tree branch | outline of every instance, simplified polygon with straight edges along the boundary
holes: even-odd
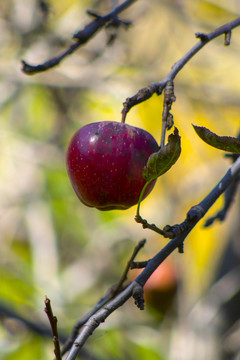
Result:
[[[163,80],[159,82],[155,82],[139,90],[133,97],[127,98],[123,104],[124,106],[122,110],[122,122],[126,122],[125,121],[126,116],[132,107],[150,98],[154,94],[161,95],[162,91],[166,86],[169,81],[173,81],[182,68],[190,61],[192,57],[198,53],[207,43],[219,36],[225,34],[225,46],[230,44],[230,37],[226,35],[230,33],[232,29],[240,26],[240,17],[233,21],[226,24],[218,28],[212,32],[208,34],[202,33],[196,33],[196,37],[200,38],[199,42],[194,45],[185,55],[174,64],[171,70],[168,74]]]
[[[112,21],[128,25],[128,23],[122,21],[117,18],[117,15],[126,9],[138,0],[126,0],[109,13],[103,16],[98,15],[93,12],[89,11],[88,12],[89,15],[94,17],[94,20],[86,25],[84,28],[77,32],[73,35],[73,39],[77,41],[70,45],[69,48],[62,53],[40,64],[36,65],[31,65],[24,60],[22,60],[22,70],[25,74],[29,75],[33,75],[37,73],[45,71],[56,66],[64,59],[69,55],[73,53],[80,47],[87,43],[91,38],[95,36],[97,32],[101,30],[104,26],[112,22]]]
[[[233,182],[235,178],[239,176],[240,170],[240,159],[239,157],[222,179],[204,199],[197,205],[192,207],[187,214],[186,218],[179,226],[168,227],[163,231],[159,229],[154,225],[148,226],[144,226],[165,236],[167,234],[173,237],[164,248],[151,259],[143,263],[145,268],[137,278],[131,283],[120,293],[115,297],[104,305],[87,320],[69,352],[66,360],[74,360],[89,337],[101,323],[105,321],[109,315],[126,302],[132,295],[135,299],[135,302],[140,309],[143,309],[143,293],[142,289],[149,278],[162,262],[177,248],[182,252],[184,240],[199,221],[206,214],[209,209],[221,195]],[[240,17],[234,21],[223,26],[208,34],[196,34],[201,40],[174,65],[172,69],[163,81],[154,83],[140,90],[137,94],[132,97],[127,99],[122,110],[122,122],[124,122],[127,112],[135,105],[150,98],[154,93],[161,94],[166,85],[174,79],[178,73],[197,52],[211,40],[222,34],[228,34],[235,27],[240,26]],[[167,106],[166,119],[170,109],[171,104]],[[227,41],[225,37],[225,42],[228,46],[230,40],[229,34]]]
[[[90,318],[106,304],[124,289],[123,283],[127,280],[127,276],[129,271],[132,267],[132,262],[133,264],[134,260],[139,252],[144,246],[146,242],[146,239],[143,239],[136,245],[130,258],[128,262],[118,283],[107,290],[106,294],[99,300],[92,310],[81,319],[75,324],[70,335],[66,341],[65,342],[62,348],[62,355],[64,355],[71,347],[79,332],[79,330],[89,319]]]
[[[75,360],[80,350],[86,342],[89,337],[101,323],[103,323],[111,313],[124,304],[135,292],[139,290],[139,286],[144,287],[147,281],[153,273],[164,260],[176,249],[182,246],[183,242],[191,231],[199,221],[203,217],[218,198],[228,187],[240,173],[240,157],[236,161],[220,181],[213,189],[200,203],[189,210],[187,217],[191,219],[191,223],[188,228],[187,228],[176,237],[170,241],[164,248],[151,259],[146,262],[146,267],[136,279],[131,283],[119,294],[112,300],[105,305],[86,322],[82,330],[76,339],[68,355],[66,360]]]
[[[50,299],[46,297],[45,302],[45,309],[44,309],[47,315],[51,326],[53,339],[54,347],[54,352],[56,359],[57,360],[62,360],[60,345],[60,340],[59,340],[57,324],[57,320],[56,316],[53,315]]]

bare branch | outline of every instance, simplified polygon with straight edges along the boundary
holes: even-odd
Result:
[[[232,29],[237,28],[240,24],[240,18],[237,19],[222,26],[218,28],[212,32],[208,34],[202,33],[197,33],[196,37],[200,38],[200,41],[193,46],[185,55],[174,64],[171,70],[168,74],[163,80],[159,82],[155,82],[139,90],[136,94],[129,98],[123,103],[124,107],[123,106],[122,113],[123,121],[124,123],[127,114],[132,107],[150,98],[154,94],[160,95],[165,87],[169,81],[174,80],[177,75],[180,71],[191,59],[195,55],[209,42],[219,36],[225,34],[225,45],[230,45],[230,37],[229,35]],[[228,34],[226,40],[226,34]]]
[[[127,280],[127,276],[129,271],[132,267],[132,262],[133,264],[134,260],[139,252],[143,247],[147,241],[144,239],[140,241],[139,242],[134,249],[132,254],[128,262],[118,283],[107,290],[106,294],[99,300],[92,310],[81,319],[75,324],[70,335],[64,344],[62,348],[62,355],[64,355],[71,347],[78,334],[79,330],[89,319],[91,317],[100,309],[124,289],[123,283]]]
[[[100,324],[105,321],[108,316],[118,308],[124,304],[132,295],[134,287],[139,285],[134,282],[132,282],[129,286],[118,295],[110,302],[101,309],[93,316],[87,321],[82,330],[76,339],[66,359],[67,360],[71,360],[75,359],[78,355],[80,350],[83,346],[89,337]]]
[[[149,224],[147,220],[142,218],[140,215],[136,215],[135,217],[135,221],[138,223],[142,224],[143,229],[149,229],[165,237],[170,237],[168,236],[167,235],[167,231],[165,231],[159,228],[154,224]]]
[[[164,248],[151,259],[146,262],[146,267],[136,279],[112,300],[105,305],[88,320],[80,333],[77,337],[67,357],[67,360],[75,360],[80,350],[86,342],[89,337],[101,323],[103,323],[111,313],[124,304],[137,290],[137,297],[141,299],[139,288],[144,286],[149,278],[158,267],[174,250],[182,246],[183,243],[187,236],[199,221],[207,212],[219,197],[239,174],[240,170],[240,158],[235,162],[220,181],[213,189],[198,205],[191,208],[187,215],[187,217],[191,220],[188,227],[176,237],[170,241]]]
[[[129,272],[129,271],[132,267],[132,264],[134,260],[139,252],[144,246],[146,242],[146,239],[144,239],[140,241],[134,249],[132,254],[126,266],[120,279],[118,283],[115,287],[113,291],[113,297],[119,293],[123,287],[124,282],[127,280],[127,276]]]
[[[222,221],[221,216],[225,216],[228,209],[232,202],[238,186],[239,182],[240,173],[239,168],[240,158],[239,156],[233,165],[231,169],[238,169],[231,181],[227,180],[225,185],[225,177],[221,180],[211,192],[198,204],[192,207],[188,212],[185,219],[182,223],[173,225],[174,226],[167,225],[162,229],[158,228],[155,224],[149,224],[147,220],[143,219],[139,216],[135,218],[136,222],[141,223],[144,229],[149,229],[167,238],[173,239],[182,234],[191,230],[194,225],[203,217],[204,217],[209,208],[208,206],[212,206],[218,197],[225,192],[226,196],[225,205],[222,211],[218,213],[215,217],[211,218],[204,226],[209,226],[217,217]],[[180,246],[179,251],[183,252]]]
[[[133,261],[131,265],[131,269],[142,269],[146,267],[148,261],[144,261],[136,262]]]
[[[204,227],[208,227],[212,225],[215,220],[224,221],[229,211],[237,193],[238,188],[240,184],[240,172],[237,178],[236,176],[230,185],[226,190],[224,194],[224,203],[222,209],[218,211],[215,215],[207,219],[204,225]],[[240,155],[235,154],[230,155],[234,158],[234,163],[238,157],[239,159]],[[225,154],[228,155],[230,154]]]
[[[54,348],[54,352],[56,359],[57,360],[62,360],[60,345],[57,326],[57,320],[56,316],[54,316],[52,311],[50,299],[46,297],[45,302],[45,309],[44,309],[47,315],[51,326],[53,338]]]
[[[88,10],[89,15],[94,17],[94,20],[86,25],[84,28],[74,34],[72,38],[77,40],[69,46],[69,48],[62,53],[42,63],[37,65],[33,65],[29,64],[24,60],[22,60],[22,70],[25,74],[29,75],[33,75],[37,73],[45,71],[56,66],[64,59],[68,56],[75,52],[77,49],[85,44],[93,37],[106,25],[112,22],[117,22],[122,24],[126,26],[130,24],[121,20],[117,18],[117,15],[126,9],[138,0],[127,0],[107,14],[103,16],[98,15]]]

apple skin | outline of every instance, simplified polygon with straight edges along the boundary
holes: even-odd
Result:
[[[91,123],[79,129],[72,138],[68,147],[66,158],[67,171],[71,182],[76,193],[81,202],[90,207],[94,207],[100,210],[127,209],[137,203],[142,189],[146,182],[142,175],[143,169],[150,155],[159,150],[159,146],[154,138],[151,134],[144,130],[124,123],[112,121],[99,122]],[[150,193],[154,186],[156,181],[152,181],[146,189],[144,194],[144,198]]]

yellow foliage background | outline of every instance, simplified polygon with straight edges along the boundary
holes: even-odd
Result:
[[[50,1],[49,17],[44,21],[37,0],[5,0],[0,3],[1,46],[0,51],[0,119],[1,123],[0,140],[0,213],[1,252],[0,257],[0,303],[35,323],[49,327],[43,311],[45,294],[50,298],[62,332],[68,334],[74,323],[89,310],[111,285],[117,282],[134,247],[141,238],[147,238],[147,244],[139,256],[141,260],[152,257],[167,241],[148,230],[144,230],[134,220],[136,207],[123,211],[100,212],[95,209],[87,208],[78,201],[70,185],[65,168],[65,151],[72,134],[80,127],[91,122],[106,120],[120,121],[123,101],[150,83],[162,80],[170,70],[172,65],[196,43],[194,32],[209,32],[240,15],[240,4],[235,1],[174,0],[170,1],[138,1],[122,14],[121,18],[132,20],[133,24],[127,31],[120,29],[116,40],[112,46],[106,47],[107,35],[103,30],[85,46],[63,61],[59,66],[44,73],[28,77],[21,72],[21,58],[32,64],[38,64],[66,49],[70,43],[72,34],[90,21],[85,11],[91,7],[104,14],[112,9],[112,1]],[[182,139],[182,155],[171,170],[159,179],[152,193],[142,204],[142,216],[160,227],[182,222],[188,210],[206,195],[222,177],[230,165],[221,152],[203,143],[197,136],[191,124],[207,127],[220,135],[236,136],[239,130],[240,80],[239,62],[240,54],[240,27],[233,30],[231,46],[223,47],[223,37],[219,37],[205,46],[180,72],[175,81],[176,101],[171,109]],[[88,347],[98,358],[113,359],[181,359],[173,352],[174,336],[179,322],[159,324],[149,311],[141,312],[130,303],[115,313],[90,341]],[[239,217],[238,198],[224,223],[216,223],[210,228],[204,230],[202,220],[186,239],[184,255],[174,253],[171,257],[179,272],[181,287],[177,306],[179,316],[185,316],[207,290],[214,279],[217,266],[231,235],[237,228]],[[1,359],[51,359],[53,354],[51,341],[31,333],[21,322],[11,321],[3,313],[0,331]],[[154,95],[151,99],[133,108],[127,116],[127,123],[147,130],[160,140],[163,97]],[[221,206],[223,202],[220,198],[210,211],[213,215]],[[208,352],[197,359],[211,358]],[[185,354],[184,359],[192,359]]]

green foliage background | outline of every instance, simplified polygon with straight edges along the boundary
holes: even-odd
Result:
[[[147,237],[147,245],[138,258],[143,260],[154,255],[167,241],[134,222],[135,207],[126,211],[101,212],[86,207],[79,202],[72,189],[65,168],[65,151],[72,134],[80,127],[90,122],[106,120],[120,121],[123,101],[151,82],[163,79],[173,64],[195,44],[194,32],[208,32],[240,15],[240,4],[235,1],[200,0],[138,1],[121,16],[134,22],[128,31],[120,30],[114,45],[106,47],[107,33],[101,32],[83,48],[50,71],[30,77],[23,74],[20,68],[20,59],[37,64],[59,53],[69,45],[72,34],[89,21],[85,12],[89,8],[105,13],[111,9],[112,1],[51,0],[49,18],[44,19],[37,0],[2,0],[0,6],[0,75],[0,119],[1,123],[0,138],[0,226],[1,240],[0,263],[0,304],[17,313],[22,317],[42,326],[49,327],[43,308],[45,295],[51,299],[54,311],[58,318],[60,332],[67,335],[74,323],[89,310],[111,285],[117,282],[134,246],[143,238]],[[233,30],[231,47],[223,47],[223,38],[219,38],[207,45],[180,73],[175,82],[176,102],[173,106],[174,119],[182,138],[182,153],[180,159],[169,172],[159,179],[153,192],[142,204],[142,216],[159,226],[181,222],[189,208],[201,200],[224,174],[230,163],[222,157],[222,153],[204,144],[196,135],[190,123],[207,127],[221,135],[236,136],[239,130],[240,58],[240,28]],[[236,204],[224,224],[217,223],[210,229],[202,229],[202,223],[191,233],[186,242],[184,255],[173,254],[172,262],[178,273],[181,286],[175,306],[178,317],[168,316],[162,323],[148,308],[142,313],[130,302],[113,314],[89,341],[86,348],[99,359],[176,359],[176,334],[180,318],[185,316],[208,288],[214,278],[215,269],[229,239],[230,233],[236,231],[239,214]],[[52,359],[52,339],[34,334],[24,324],[1,313],[0,340],[0,358],[5,360],[16,359]],[[145,128],[160,140],[162,104],[162,97],[155,97],[132,109],[126,119],[129,124]],[[214,213],[221,205],[221,199],[210,212]]]

